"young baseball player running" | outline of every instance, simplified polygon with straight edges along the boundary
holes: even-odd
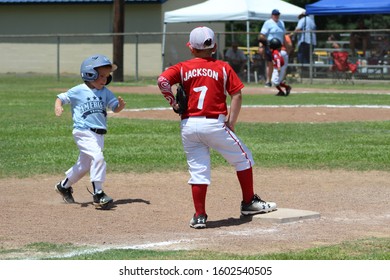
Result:
[[[282,44],[280,40],[276,38],[272,38],[270,42],[269,46],[272,52],[273,71],[272,76],[272,82],[278,90],[277,96],[287,96],[291,93],[291,88],[283,79],[285,75],[288,64],[288,56],[286,52],[281,52]],[[284,87],[286,91],[284,92],[281,87]]]
[[[244,86],[230,65],[225,62],[211,58],[216,49],[214,33],[209,27],[199,27],[192,30],[187,44],[194,58],[177,64],[170,67],[161,74],[158,79],[158,85],[162,93],[169,103],[176,110],[180,109],[172,92],[172,85],[181,83],[188,97],[188,109],[181,116],[181,137],[189,168],[190,178],[188,182],[191,186],[195,213],[190,222],[190,227],[197,228],[205,228],[207,219],[206,206],[206,194],[210,179],[210,147],[220,153],[235,169],[242,190],[241,215],[251,215],[276,210],[276,203],[263,201],[258,195],[254,194],[252,167],[254,163],[251,152],[235,134],[234,129],[241,107],[242,98],[241,90]],[[228,112],[226,101],[228,94],[231,98],[230,112]]]
[[[65,172],[66,177],[55,186],[55,190],[60,194],[66,203],[74,203],[73,192],[72,185],[76,183],[89,171],[93,190],[93,204],[104,209],[108,208],[114,200],[103,192],[103,185],[106,175],[106,163],[103,155],[104,139],[104,135],[107,131],[106,118],[107,120],[107,107],[114,112],[120,112],[126,105],[125,101],[120,97],[117,98],[106,86],[111,82],[112,78],[111,73],[117,69],[116,65],[110,62],[108,58],[102,55],[95,55],[86,59],[82,62],[80,72],[83,83],[68,90],[67,92],[59,94],[55,102],[55,112],[56,116],[61,116],[63,112],[63,104],[71,104],[73,123],[73,135],[75,142],[79,149],[80,153],[75,165]]]

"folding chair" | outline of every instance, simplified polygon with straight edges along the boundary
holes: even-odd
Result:
[[[354,74],[357,70],[358,66],[357,64],[350,63],[348,60],[349,55],[348,52],[344,51],[333,51],[332,54],[333,64],[331,68],[332,74],[333,83],[338,83],[336,82],[345,83],[351,82],[353,85],[354,83]]]

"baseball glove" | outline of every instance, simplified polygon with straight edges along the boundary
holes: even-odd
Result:
[[[177,88],[176,97],[175,95],[176,101],[176,102],[179,106],[179,109],[173,109],[175,113],[181,115],[186,112],[188,105],[188,101],[186,93],[183,87],[180,83]]]

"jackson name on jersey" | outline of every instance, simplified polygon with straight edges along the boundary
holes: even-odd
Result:
[[[210,77],[218,81],[218,72],[215,71],[210,69],[202,68],[196,68],[198,69],[193,69],[188,71],[184,73],[184,81],[187,81],[188,79],[201,76]]]

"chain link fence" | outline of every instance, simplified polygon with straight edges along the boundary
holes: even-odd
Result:
[[[390,80],[390,72],[388,68],[390,63],[390,28],[379,30],[338,30],[316,31],[317,45],[311,46],[312,56],[310,64],[299,64],[297,60],[297,50],[296,39],[292,38],[295,45],[295,51],[289,56],[289,64],[286,78],[295,83],[311,81],[351,82],[373,80]],[[17,35],[0,35],[0,52],[2,56],[0,70],[0,74],[16,74],[33,73],[45,75],[56,75],[58,79],[66,75],[78,75],[81,62],[87,57],[93,54],[100,53],[113,58],[113,38],[119,34],[110,34],[69,34]],[[188,39],[188,33],[180,32],[170,33],[124,33],[119,35],[124,36],[124,45],[123,72],[126,79],[140,79],[144,78],[157,77],[163,69],[180,61],[188,59],[192,56],[186,46]],[[245,82],[260,83],[264,80],[266,63],[257,51],[257,33],[235,32],[216,32],[218,48],[215,57],[219,59],[224,59],[224,53],[230,46],[224,42],[237,41],[247,57],[247,63],[241,76]],[[334,52],[344,52],[348,55],[347,63],[355,65],[356,69],[342,71],[335,68]],[[356,32],[367,40],[367,44],[361,41],[352,43],[351,39]]]

